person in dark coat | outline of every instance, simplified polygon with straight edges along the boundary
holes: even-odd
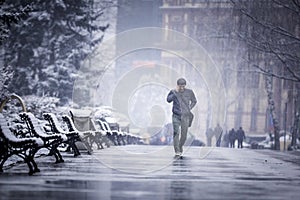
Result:
[[[221,141],[223,130],[219,124],[220,123],[218,123],[214,130],[214,132],[216,139],[216,146],[219,147],[220,147]]]
[[[197,101],[194,93],[193,90],[185,88],[186,84],[186,80],[183,78],[181,78],[177,80],[177,88],[170,91],[167,97],[167,102],[171,103],[172,102],[173,103],[172,112],[173,113],[172,117],[173,131],[174,131],[173,138],[175,157],[181,157],[183,152],[183,146],[186,140],[187,136],[188,129],[191,125],[192,120],[191,116],[193,116],[191,112],[191,109],[196,105]]]
[[[245,133],[243,129],[242,128],[241,126],[237,132],[238,147],[239,148],[243,148],[243,141],[245,138]]]
[[[233,127],[229,132],[229,143],[231,148],[235,148],[236,133]]]
[[[214,134],[214,132],[212,128],[208,128],[206,132],[207,144],[207,146],[211,147],[212,145],[212,138]]]
[[[229,134],[227,130],[226,130],[224,135],[223,138],[222,145],[220,146],[225,147],[229,147]]]

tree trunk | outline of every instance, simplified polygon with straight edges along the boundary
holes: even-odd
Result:
[[[273,89],[272,76],[268,75],[266,77],[266,89],[268,98],[268,102],[269,110],[271,115],[272,121],[273,119],[274,133],[274,150],[280,150],[279,132],[279,124],[276,115],[275,109],[275,105],[273,97]]]
[[[297,144],[297,138],[300,136],[298,135],[300,128],[300,114],[299,116],[300,110],[299,93],[299,91],[297,91],[295,100],[294,101],[294,122],[292,130],[292,141],[291,146],[295,148],[296,148]]]

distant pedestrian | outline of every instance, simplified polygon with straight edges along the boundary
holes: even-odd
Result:
[[[214,132],[216,139],[216,146],[219,147],[220,147],[221,141],[223,130],[219,124],[220,123],[218,123],[214,130]]]
[[[229,142],[230,148],[235,148],[236,133],[233,127],[229,132]]]
[[[188,128],[191,126],[193,118],[193,114],[191,113],[191,109],[196,105],[197,101],[194,93],[193,90],[185,88],[186,84],[186,80],[182,78],[181,78],[177,80],[177,85],[176,89],[171,90],[168,95],[167,98],[167,102],[171,103],[172,102],[173,102],[173,106],[172,111],[173,115],[172,116],[173,132],[174,130],[173,139],[175,155],[175,158],[178,158],[182,156],[183,150],[183,146],[186,140],[187,136]]]
[[[225,147],[229,147],[229,136],[228,131],[226,131],[223,137],[222,145],[220,146]]]
[[[208,128],[206,131],[207,146],[211,147],[212,138],[214,134],[214,132],[212,128]]]
[[[243,148],[243,141],[246,137],[245,138],[245,133],[243,129],[242,128],[241,126],[237,132],[238,147],[239,148]]]

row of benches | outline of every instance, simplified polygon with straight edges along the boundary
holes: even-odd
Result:
[[[27,112],[19,113],[19,115],[23,123],[13,127],[9,126],[4,116],[0,113],[0,172],[3,172],[3,166],[7,159],[13,155],[16,155],[20,157],[27,163],[29,170],[29,175],[40,171],[34,159],[35,155],[41,148],[45,148],[49,150],[49,155],[54,156],[56,163],[64,162],[58,147],[63,145],[67,146],[67,150],[72,150],[75,157],[81,154],[77,146],[81,142],[86,149],[88,154],[92,153],[95,146],[99,149],[113,145],[140,144],[142,141],[140,137],[127,133],[116,131],[112,131],[107,123],[101,120],[95,120],[100,129],[98,131],[94,123],[95,130],[83,131],[77,130],[71,117],[63,114],[62,118],[69,130],[62,129],[62,125],[54,114],[48,113],[43,114],[44,120],[42,124],[32,113]]]

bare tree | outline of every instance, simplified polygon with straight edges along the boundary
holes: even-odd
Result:
[[[272,78],[280,79],[290,83],[295,88],[297,93],[294,97],[298,105],[293,107],[296,108],[294,120],[298,120],[299,106],[300,65],[300,0],[281,0],[247,1],[231,0],[234,7],[234,11],[239,18],[234,36],[247,44],[248,50],[248,57],[244,58],[252,68],[266,76],[266,89],[268,96],[268,103],[270,111],[274,124],[275,146],[276,151],[280,148],[279,141],[279,125],[275,113],[275,107],[273,91],[273,82]],[[297,131],[298,127],[294,127],[294,132]]]

